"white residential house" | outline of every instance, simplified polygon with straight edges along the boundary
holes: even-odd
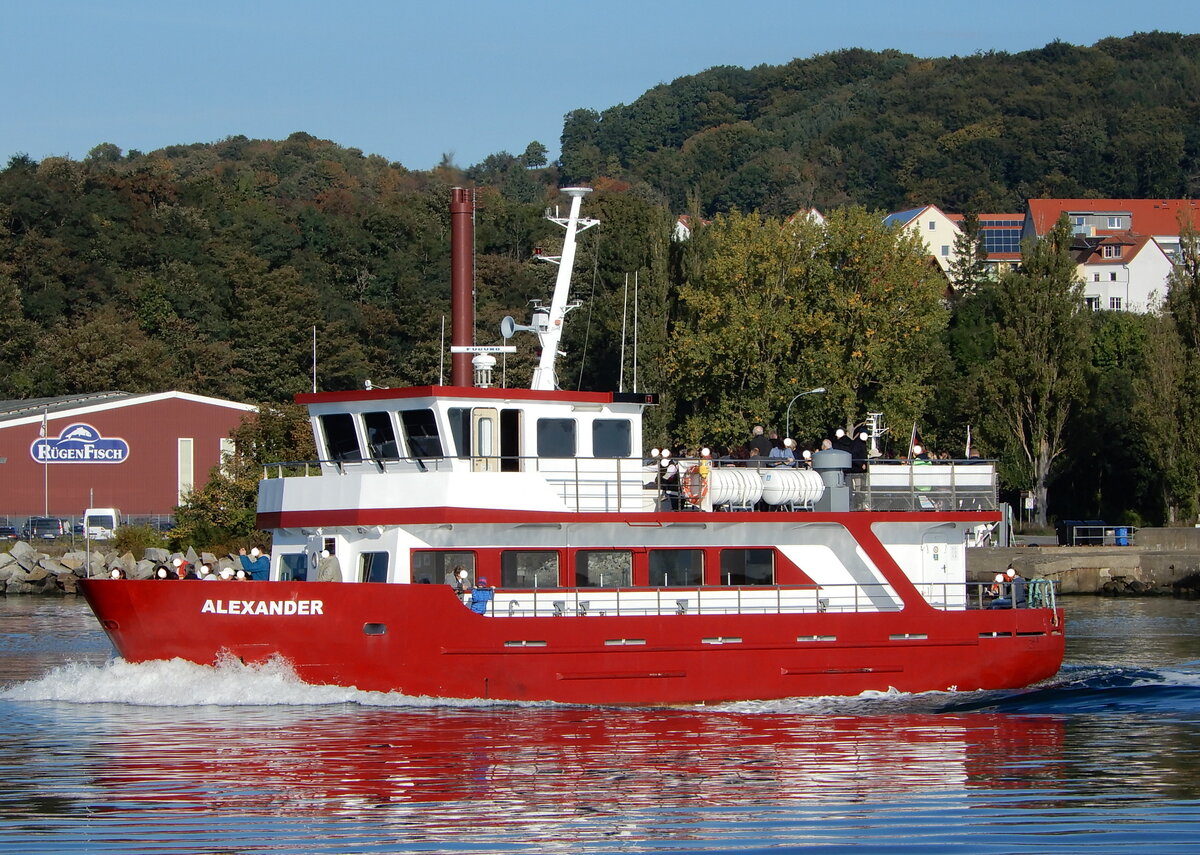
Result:
[[[1155,239],[1149,236],[1126,233],[1091,236],[1078,235],[1072,247],[1078,266],[1078,274],[1084,282],[1084,298],[1087,308],[1145,313],[1159,310],[1166,292],[1166,282],[1172,268],[1171,259]]]
[[[909,230],[922,240],[929,254],[948,278],[954,255],[954,244],[961,232],[956,222],[934,205],[926,206],[890,214],[883,219],[885,224],[896,228]]]

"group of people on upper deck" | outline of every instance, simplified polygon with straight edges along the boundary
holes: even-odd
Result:
[[[798,449],[796,440],[790,437],[780,438],[776,430],[767,430],[761,423],[752,427],[749,440],[745,443],[727,450],[704,448],[693,450],[682,446],[675,449],[653,449],[647,464],[662,461],[690,459],[711,459],[720,461],[724,465],[738,465],[742,466],[812,468],[813,454],[823,450],[840,450],[850,454],[853,472],[865,472],[868,463],[926,463],[949,462],[954,459],[949,452],[934,452],[919,444],[913,444],[908,454],[902,452],[891,458],[880,455],[877,449],[872,453],[868,434],[864,429],[853,436],[841,427],[837,428],[813,448]],[[968,461],[981,460],[979,451],[972,447],[967,456]],[[672,473],[672,464],[668,463],[664,466],[668,479]]]

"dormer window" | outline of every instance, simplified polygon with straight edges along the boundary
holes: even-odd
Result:
[[[1103,258],[1120,258],[1122,255],[1122,246],[1117,244],[1107,244],[1103,246]]]
[[[1107,219],[1107,227],[1110,229],[1119,229],[1123,227],[1123,217],[1119,216],[1109,216]]]

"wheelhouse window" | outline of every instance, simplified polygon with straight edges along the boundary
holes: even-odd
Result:
[[[455,407],[448,410],[449,423],[455,455],[461,459],[469,458],[471,453],[471,408]]]
[[[774,549],[723,549],[720,555],[720,577],[723,584],[732,586],[751,585],[774,585]]]
[[[669,587],[702,585],[703,581],[703,551],[696,549],[653,549],[648,552],[649,566],[649,581],[651,586]]]
[[[501,586],[505,588],[515,588],[538,589],[559,587],[559,552],[550,550],[522,551],[508,550],[501,554]]]
[[[537,453],[540,458],[573,458],[576,454],[576,423],[574,419],[544,418],[537,420]]]
[[[627,419],[596,419],[592,424],[592,444],[593,456],[597,458],[624,458],[630,456],[632,446],[631,435],[631,422]]]
[[[434,411],[430,409],[400,411],[404,431],[407,436],[411,456],[421,458],[439,458],[444,456],[441,439],[437,427]]]
[[[367,552],[360,555],[360,568],[359,577],[360,581],[382,583],[388,581],[388,552]]]
[[[397,442],[390,414],[386,412],[368,412],[363,414],[363,421],[366,435],[369,455],[376,460],[398,460],[400,456]]]
[[[460,568],[465,569],[468,575],[464,586],[471,587],[476,577],[476,556],[474,552],[458,551],[429,550],[412,552],[412,582],[455,585],[454,572]]]
[[[352,415],[348,413],[336,413],[319,416],[325,441],[326,459],[346,462],[361,461],[362,457]]]
[[[632,569],[633,561],[632,552],[625,550],[579,550],[575,557],[575,586],[580,587],[629,587],[632,583]]]

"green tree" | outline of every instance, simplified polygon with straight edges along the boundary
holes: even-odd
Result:
[[[1085,392],[1089,350],[1088,328],[1082,300],[1082,282],[1076,277],[1076,265],[1070,251],[1073,234],[1065,214],[1043,239],[1026,244],[1022,268],[1004,275],[997,289],[996,355],[987,385],[994,438],[1010,451],[1022,486],[1032,490],[1037,504],[1036,523],[1046,525],[1047,492],[1056,462],[1065,451],[1067,420]]]
[[[262,404],[255,413],[247,415],[230,436],[234,441],[234,451],[209,473],[209,478],[205,485],[189,494],[177,509],[172,537],[181,543],[231,547],[245,544],[256,531],[256,512],[258,484],[266,464],[312,460],[317,456],[305,409],[294,404]]]
[[[987,253],[978,217],[974,212],[968,211],[964,215],[960,228],[960,232],[955,239],[949,267],[949,273],[955,296],[959,296],[972,293],[988,279]]]
[[[832,423],[852,427],[871,411],[884,412],[889,423],[905,424],[922,416],[928,401],[930,375],[937,365],[946,313],[941,304],[942,280],[925,262],[926,253],[915,236],[885,228],[879,215],[854,207],[833,213],[823,226],[803,217],[789,222],[735,213],[717,217],[712,225],[699,229],[685,250],[679,310],[666,362],[670,385],[678,400],[684,441],[730,443],[743,441],[750,421],[784,424],[788,402],[799,392],[823,385],[829,392],[795,416],[796,436],[820,437]]]

